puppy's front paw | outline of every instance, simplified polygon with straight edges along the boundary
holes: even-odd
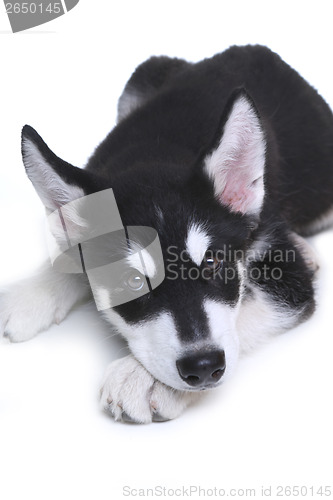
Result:
[[[9,287],[7,291],[0,292],[0,337],[4,335],[8,337],[11,342],[19,342],[28,340],[35,336],[40,331],[45,330],[54,322],[59,323],[63,320],[67,313],[68,309],[64,300],[59,300],[55,292],[48,287],[29,279]]]
[[[115,420],[119,420],[137,423],[146,423],[169,420],[178,417],[188,405],[200,395],[196,393],[176,390],[169,387],[154,379],[152,376],[133,356],[129,356],[115,361],[109,365],[105,377],[101,390],[101,405],[103,409],[111,413]]]

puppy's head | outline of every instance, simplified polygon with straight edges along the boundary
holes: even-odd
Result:
[[[22,137],[22,152],[27,173],[48,210],[52,211],[76,199],[113,186],[124,226],[148,226],[156,229],[159,236],[164,262],[157,261],[156,256],[146,251],[145,265],[123,245],[118,251],[123,259],[127,259],[128,267],[124,275],[122,287],[130,287],[133,300],[112,307],[113,290],[103,287],[103,294],[108,296],[110,305],[103,313],[126,339],[133,354],[153,376],[165,384],[180,390],[201,390],[217,386],[231,373],[238,357],[239,343],[236,327],[236,320],[244,285],[244,258],[251,228],[258,223],[264,199],[264,175],[266,142],[260,119],[251,98],[243,91],[238,91],[231,98],[223,114],[219,128],[211,145],[183,177],[170,175],[170,168],[165,169],[161,166],[153,183],[149,164],[135,172],[135,181],[131,182],[128,172],[117,177],[114,185],[108,185],[93,172],[78,169],[56,157],[32,128],[24,127]],[[145,294],[139,293],[147,279],[153,279],[162,264],[166,278],[156,289],[149,288]],[[72,214],[73,230],[80,232],[80,214]],[[139,236],[135,247],[143,252],[144,245]]]

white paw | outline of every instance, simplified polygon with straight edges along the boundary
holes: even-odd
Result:
[[[113,362],[108,366],[103,384],[101,390],[101,405],[103,409],[111,413],[115,420],[138,423],[149,423],[153,421],[163,421],[173,419],[180,415],[187,406],[193,401],[199,397],[199,393],[181,391],[173,389],[157,381],[153,377],[133,356],[130,355]]]
[[[46,329],[54,322],[59,323],[63,320],[68,311],[68,307],[64,301],[59,298],[52,288],[43,285],[39,282],[32,280],[25,280],[10,287],[5,291],[1,291],[0,296],[0,337],[5,335],[13,342],[19,342],[29,340],[39,332]]]

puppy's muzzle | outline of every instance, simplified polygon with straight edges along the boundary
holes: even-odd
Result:
[[[216,350],[212,351],[208,351],[194,354],[185,357],[177,361],[176,364],[180,377],[190,386],[199,389],[214,387],[224,374],[226,366],[225,354],[223,350]]]

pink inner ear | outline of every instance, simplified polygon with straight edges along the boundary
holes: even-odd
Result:
[[[247,156],[243,154],[235,161],[229,161],[228,169],[225,178],[225,187],[219,195],[218,198],[220,202],[230,207],[233,211],[237,212],[246,213],[255,199],[255,193],[253,189],[251,189],[252,184],[251,173],[246,165]]]
[[[212,154],[207,157],[205,167],[209,177],[213,180],[217,199],[223,204],[228,206],[235,212],[259,214],[264,198],[264,190],[263,179],[265,163],[265,152],[266,146],[265,137],[257,114],[254,109],[252,104],[245,96],[241,96],[234,104],[228,119],[224,127],[222,138],[219,144]]]
[[[244,179],[240,179],[237,181],[227,182],[227,183],[225,188],[219,197],[219,200],[224,204],[228,205],[233,211],[245,213],[247,212],[247,207],[253,202],[255,197],[253,191],[252,193],[247,183]]]

